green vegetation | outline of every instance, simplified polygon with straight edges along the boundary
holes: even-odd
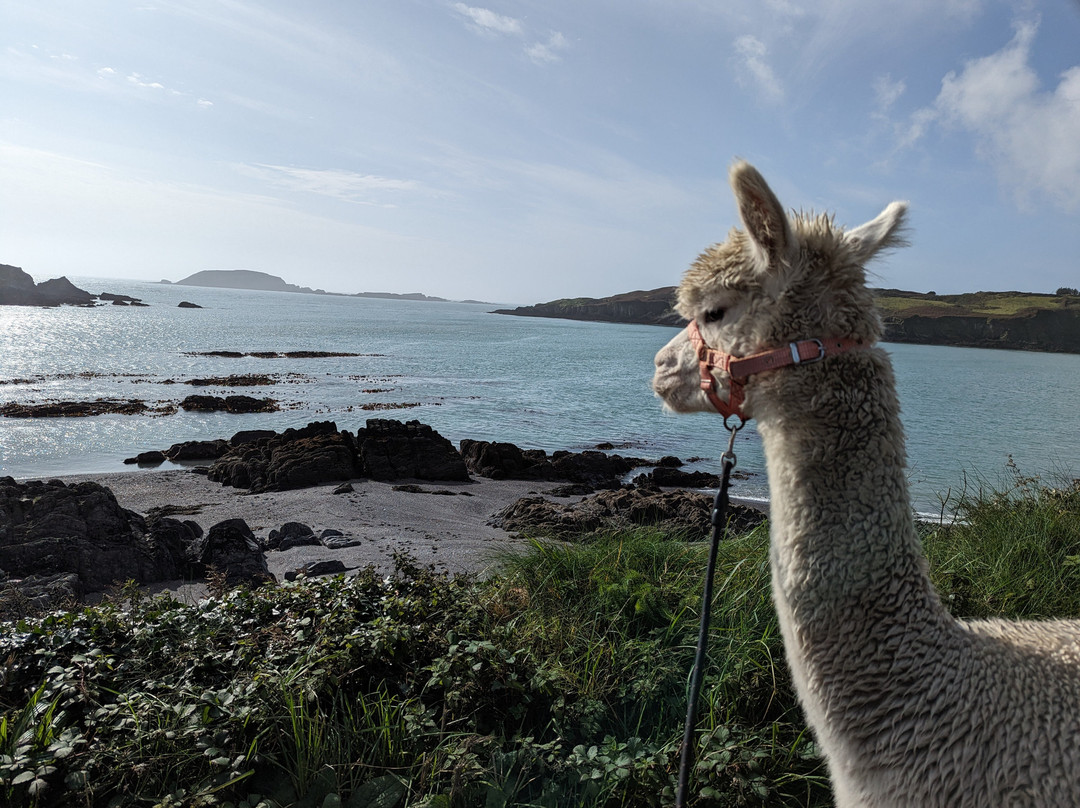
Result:
[[[601,536],[580,544],[533,543],[527,555],[505,559],[503,573],[488,581],[442,575],[399,556],[396,571],[221,592],[194,607],[127,588],[104,605],[0,626],[0,803],[13,806],[203,805],[452,808],[463,806],[669,806],[684,718],[687,674],[693,655],[706,546],[683,537],[640,531]],[[789,682],[768,589],[767,532],[761,528],[722,543],[694,791],[696,806],[780,805],[821,806],[831,804],[825,769],[804,726]],[[1080,488],[1051,489],[1018,474],[1009,489],[966,496],[955,506],[956,522],[924,528],[934,578],[946,603],[960,616],[1080,616]]]
[[[1046,294],[1015,292],[978,292],[953,295],[937,295],[933,293],[919,293],[888,289],[874,289],[875,304],[883,314],[902,317],[915,315],[930,316],[954,315],[959,316],[1003,317],[1043,310],[1059,310],[1077,307],[1080,303],[1072,289],[1061,288],[1054,295]]]

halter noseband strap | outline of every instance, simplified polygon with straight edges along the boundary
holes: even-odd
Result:
[[[784,347],[770,350],[740,358],[708,346],[705,342],[696,321],[691,320],[686,330],[698,358],[701,378],[700,386],[715,409],[726,418],[732,415],[743,417],[740,410],[745,397],[745,386],[750,376],[768,370],[789,366],[815,363],[829,356],[837,355],[865,345],[864,341],[850,338],[810,339],[792,342]],[[729,399],[726,403],[718,394],[718,386],[712,371],[719,368],[729,375]]]

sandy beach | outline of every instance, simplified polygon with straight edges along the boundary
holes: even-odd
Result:
[[[465,484],[416,480],[381,482],[364,479],[352,479],[353,492],[334,494],[337,483],[289,491],[254,494],[208,481],[206,476],[185,469],[68,476],[59,478],[68,483],[90,480],[111,488],[121,506],[145,516],[154,508],[166,508],[174,518],[195,520],[204,530],[226,519],[241,518],[260,539],[287,522],[303,522],[318,534],[329,528],[359,540],[359,544],[341,549],[307,546],[265,553],[269,569],[281,581],[286,573],[313,561],[340,560],[350,570],[372,565],[389,571],[395,551],[406,551],[423,564],[453,572],[486,573],[491,567],[494,553],[522,545],[522,540],[487,523],[496,512],[521,497],[550,490],[558,483],[477,478]],[[172,591],[182,598],[198,598],[206,590],[202,584],[176,581],[152,585],[151,591]],[[401,485],[417,486],[423,493],[394,490]]]

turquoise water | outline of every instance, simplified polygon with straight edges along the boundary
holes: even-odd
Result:
[[[234,392],[279,399],[284,410],[269,414],[188,413],[43,419],[0,418],[0,474],[26,477],[130,471],[123,458],[185,440],[227,437],[240,429],[300,427],[312,420],[335,420],[340,428],[357,429],[370,417],[421,420],[457,443],[463,438],[510,441],[529,448],[580,450],[610,441],[625,455],[703,457],[697,467],[714,470],[725,439],[718,419],[707,415],[677,416],[664,412],[649,388],[653,356],[676,329],[490,315],[491,306],[221,290],[101,279],[72,278],[83,289],[131,294],[151,304],[146,308],[107,306],[92,309],[0,307],[0,403],[109,398],[176,402],[192,392],[226,395]],[[1024,474],[1070,475],[1080,452],[1080,356],[886,344],[895,364],[909,446],[912,490],[919,510],[937,511],[940,497],[977,477],[1001,482],[1010,455]],[[752,475],[737,482],[736,495],[766,496],[760,442],[750,426],[737,439],[738,468]],[[187,355],[208,350],[265,351],[311,350],[361,352],[361,357],[306,359],[221,358]],[[273,387],[196,388],[182,383],[186,378],[264,373],[279,380]],[[365,413],[360,404],[417,403],[413,408]],[[199,303],[203,309],[178,309],[181,299]]]

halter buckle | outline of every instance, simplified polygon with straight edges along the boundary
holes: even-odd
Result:
[[[815,344],[818,352],[817,356],[806,359],[801,359],[798,347],[800,343],[796,342],[790,342],[789,347],[794,365],[807,364],[812,364],[820,361],[825,358],[826,352],[822,340],[816,338],[812,338],[801,342],[811,342]]]

